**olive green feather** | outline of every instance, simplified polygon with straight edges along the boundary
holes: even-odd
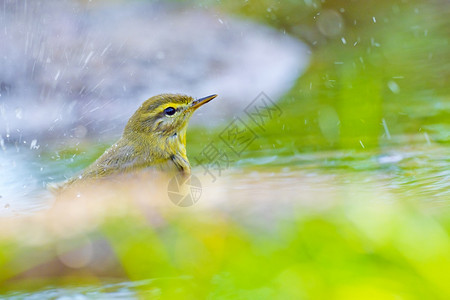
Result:
[[[213,95],[197,100],[189,96],[176,94],[161,94],[148,99],[141,105],[129,120],[120,139],[102,154],[98,159],[79,174],[60,184],[49,184],[48,188],[53,191],[57,191],[77,182],[107,177],[112,175],[137,171],[143,169],[150,168],[162,171],[170,171],[190,173],[190,165],[186,153],[186,131],[189,119],[197,108],[213,99],[217,95]]]

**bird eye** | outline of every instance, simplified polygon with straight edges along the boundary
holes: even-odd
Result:
[[[176,111],[176,109],[172,107],[167,107],[164,111],[165,115],[170,116],[174,115]]]

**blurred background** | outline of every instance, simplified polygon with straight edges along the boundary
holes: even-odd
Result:
[[[383,299],[448,299],[450,260],[450,167],[449,145],[450,137],[450,4],[447,0],[261,1],[22,1],[0,0],[0,226],[0,289],[6,299],[214,298]],[[57,201],[44,189],[47,182],[63,180],[87,166],[119,137],[128,118],[146,98],[164,92],[185,93],[197,98],[215,93],[220,96],[197,112],[188,131],[188,156],[201,183],[201,197],[195,205],[180,208],[167,199],[167,182],[147,177],[122,179],[127,183],[100,185]],[[233,144],[226,138],[228,130],[237,123],[249,129],[248,143]],[[209,161],[212,145],[218,156]]]

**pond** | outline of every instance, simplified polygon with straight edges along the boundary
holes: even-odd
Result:
[[[193,170],[193,174],[201,178],[200,186],[210,189],[224,189],[224,199],[239,197],[240,192],[244,199],[261,197],[262,203],[269,202],[278,195],[283,199],[295,199],[301,203],[308,203],[314,199],[313,204],[320,199],[339,200],[340,190],[344,189],[351,193],[359,194],[362,199],[373,197],[373,192],[380,191],[380,201],[394,200],[420,204],[429,208],[447,206],[449,197],[450,173],[448,166],[450,158],[445,147],[425,143],[421,145],[410,145],[406,147],[387,147],[380,151],[326,151],[300,154],[292,156],[278,156],[275,151],[272,155],[240,160],[237,166],[207,171],[204,166],[196,166]],[[1,215],[20,215],[51,207],[52,194],[45,189],[47,184],[64,180],[63,174],[73,175],[75,171],[68,171],[67,166],[72,166],[77,159],[76,155],[63,159],[55,152],[50,163],[37,151],[24,148],[7,148],[0,157],[0,165],[3,170],[3,175],[0,183],[2,200]],[[305,193],[310,189],[314,196]],[[221,198],[220,202],[230,202]],[[333,194],[326,194],[327,190]]]
[[[193,174],[201,181],[194,186],[200,189],[200,196],[195,196],[195,202],[182,205],[171,198],[170,178],[163,179],[143,174],[100,183],[59,199],[57,203],[43,187],[74,158],[55,160],[51,164],[31,149],[7,149],[9,176],[2,179],[2,215],[11,217],[2,220],[3,241],[10,245],[2,251],[17,249],[7,262],[15,270],[22,270],[9,281],[17,290],[3,295],[7,299],[54,299],[60,297],[75,299],[178,297],[184,293],[223,295],[230,285],[235,293],[259,297],[271,297],[280,293],[294,294],[300,291],[280,286],[279,277],[306,282],[326,277],[348,281],[357,273],[370,272],[359,279],[373,283],[371,276],[401,276],[396,279],[399,284],[410,288],[409,292],[426,294],[438,287],[444,292],[446,288],[443,279],[429,278],[436,258],[444,265],[449,240],[444,226],[447,218],[450,183],[449,158],[445,146],[423,144],[414,146],[385,148],[381,151],[324,151],[283,157],[276,154],[244,160],[213,178],[200,166],[194,167]],[[434,280],[427,285],[411,289],[407,281]],[[377,287],[382,295],[393,291],[380,282]],[[381,259],[389,269],[373,271]],[[314,278],[304,277],[311,267],[320,268],[309,275]],[[262,270],[258,265],[261,259],[269,259]],[[217,278],[202,283],[202,275]],[[271,283],[263,289],[258,285],[267,280]],[[292,270],[298,263],[311,265]],[[149,264],[142,269],[137,261]],[[163,272],[154,269],[153,265],[164,268]],[[247,281],[248,274],[254,274],[253,280]],[[345,264],[346,271],[340,269],[340,264]],[[29,288],[38,288],[37,292],[30,292]],[[331,265],[324,269],[327,260]]]
[[[2,299],[216,299],[449,299],[450,263],[450,118],[448,4],[444,1],[317,1],[114,1],[0,1],[0,60],[0,291]],[[216,93],[220,95],[195,113],[187,132],[187,155],[193,168],[189,180],[147,170],[119,175],[81,185],[54,196],[46,187],[48,183],[63,181],[87,167],[120,137],[127,120],[146,98],[165,92],[185,93],[197,98]]]

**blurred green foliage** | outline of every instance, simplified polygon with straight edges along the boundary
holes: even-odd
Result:
[[[144,211],[138,214],[119,217],[112,216],[98,228],[96,233],[71,238],[65,242],[76,245],[90,237],[92,242],[99,238],[107,240],[125,271],[128,280],[136,281],[154,279],[133,289],[141,298],[186,299],[211,298],[216,299],[384,299],[447,299],[449,294],[450,243],[448,228],[449,216],[429,216],[402,204],[386,204],[368,205],[349,198],[337,206],[323,210],[307,209],[295,210],[293,219],[279,219],[263,228],[243,226],[242,222],[217,211],[207,215],[192,211],[181,211],[165,218],[165,225],[157,227],[149,226]],[[2,240],[0,253],[2,270],[9,269],[9,273],[2,272],[2,290],[14,287],[27,288],[16,281],[8,282],[3,281],[25,269],[50,259],[48,250],[55,246],[22,246],[14,251]],[[66,278],[41,278],[41,284],[78,285],[82,283],[100,284],[99,278],[83,269]],[[14,257],[6,257],[6,253],[14,253]]]
[[[450,124],[450,47],[449,43],[450,23],[446,16],[450,11],[450,7],[446,1],[312,1],[222,1],[215,7],[273,26],[283,32],[289,33],[307,42],[312,49],[312,61],[306,73],[298,79],[295,85],[279,104],[284,115],[267,124],[265,132],[259,132],[259,141],[251,146],[250,156],[269,153],[275,148],[278,154],[292,155],[293,153],[328,149],[362,149],[402,143],[400,135],[422,135],[427,132],[432,142],[448,143]],[[188,135],[194,146],[201,144],[197,131]],[[217,133],[212,132],[210,139]]]
[[[162,274],[171,275],[187,274],[193,277],[178,286],[179,280],[169,281],[163,296],[177,294],[186,298],[211,297],[221,299],[237,298],[242,299],[304,298],[309,299],[388,299],[397,297],[407,299],[445,299],[449,294],[448,273],[442,272],[450,267],[449,253],[450,247],[447,233],[434,218],[421,215],[404,207],[392,205],[375,208],[351,205],[340,210],[333,210],[323,213],[299,213],[295,219],[272,224],[269,231],[248,231],[238,227],[233,222],[216,216],[210,218],[203,216],[184,216],[181,220],[171,219],[169,228],[156,231],[145,226],[136,227],[127,220],[113,224],[112,242],[120,248],[118,252],[123,262],[130,270],[130,278],[137,280],[156,277]],[[130,244],[138,246],[135,251],[130,250]]]

